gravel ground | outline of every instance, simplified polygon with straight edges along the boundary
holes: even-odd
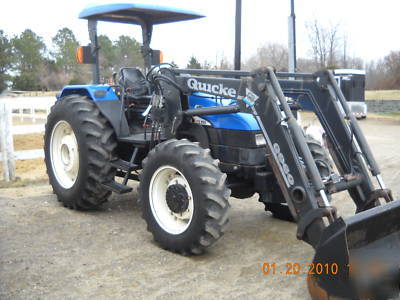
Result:
[[[279,274],[286,271],[286,263],[298,263],[305,268],[312,259],[313,253],[311,247],[295,238],[296,224],[273,219],[255,198],[242,200],[231,198],[232,207],[229,227],[224,237],[213,246],[205,255],[198,257],[185,257],[162,250],[153,242],[152,237],[146,230],[137,201],[138,197],[136,191],[122,196],[114,196],[99,212],[79,212],[65,209],[57,202],[49,185],[0,189],[0,299],[120,299],[124,298],[145,299],[189,299],[212,298],[228,299],[232,298],[255,299],[308,299],[305,275],[293,275]],[[393,120],[368,120],[360,122],[382,169],[385,181],[393,190],[395,198],[399,198],[400,188],[398,184],[400,159],[398,151],[400,144],[400,122]],[[344,192],[335,196],[334,203],[342,215],[351,215],[355,207]],[[276,263],[278,270],[277,275],[263,275],[262,263]]]

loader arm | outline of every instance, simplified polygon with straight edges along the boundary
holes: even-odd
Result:
[[[350,112],[345,99],[330,71],[311,74],[303,74],[275,73],[271,67],[250,72],[192,70],[169,69],[173,76],[158,75],[154,78],[172,89],[178,89],[184,94],[200,92],[237,100],[237,105],[189,109],[176,112],[173,121],[172,132],[184,117],[240,112],[252,113],[258,123],[266,141],[266,161],[270,165],[291,212],[298,224],[297,237],[309,243],[316,251],[313,264],[338,265],[338,272],[334,274],[326,273],[309,276],[309,291],[314,299],[327,299],[332,296],[341,299],[366,297],[384,299],[398,295],[399,291],[400,233],[400,223],[397,219],[400,214],[400,201],[393,201],[390,190],[386,189],[380,174],[380,170],[356,121]],[[284,94],[301,94],[309,97],[314,106],[316,114],[326,133],[330,151],[340,174],[339,178],[331,178],[323,182],[305,139],[304,133],[294,117]],[[343,220],[328,200],[328,194],[333,194],[347,189],[357,207],[357,215]],[[169,102],[176,102],[176,93],[165,92],[164,97],[167,107]],[[375,189],[370,176],[375,176],[381,189]],[[379,272],[370,270],[371,262],[380,266]],[[357,272],[350,272],[349,265],[356,265]],[[283,79],[278,81],[277,76],[284,78],[296,77],[295,80]],[[390,203],[381,205],[380,198]]]
[[[385,190],[385,186],[381,177],[379,168],[355,118],[348,109],[347,104],[342,94],[330,72],[321,72],[314,75],[316,80],[298,81],[280,80],[280,85],[284,91],[292,96],[300,95],[309,99],[313,105],[315,113],[326,133],[329,149],[342,176],[349,178],[354,177],[358,173],[361,183],[348,189],[357,207],[357,212],[376,206],[374,199],[369,199],[375,190],[370,177],[368,170],[371,170],[371,175],[376,177],[381,189]]]

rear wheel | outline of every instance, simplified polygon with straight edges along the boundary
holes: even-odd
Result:
[[[143,169],[140,175],[139,193],[142,205],[143,217],[147,224],[148,230],[152,233],[155,240],[160,246],[166,249],[184,254],[200,254],[220,238],[228,221],[228,210],[230,206],[228,202],[230,190],[225,187],[226,175],[219,170],[217,161],[212,159],[208,150],[202,148],[197,145],[186,140],[178,140],[172,139],[158,145],[150,151],[147,157],[143,162]]]
[[[332,172],[333,167],[332,162],[327,151],[325,149],[321,144],[321,143],[310,136],[306,136],[306,141],[309,148],[313,157],[321,177],[323,179],[330,176]]]
[[[290,222],[294,222],[295,221],[293,216],[290,211],[288,206],[287,203],[272,203],[264,202],[259,200],[265,204],[265,211],[269,211],[273,214],[272,215],[274,218]]]
[[[45,161],[50,182],[57,197],[66,207],[83,210],[94,209],[106,201],[110,194],[100,183],[112,180],[116,172],[108,163],[113,157],[116,144],[113,129],[92,101],[79,95],[71,95],[58,100],[52,108],[47,120],[44,139],[45,145]]]

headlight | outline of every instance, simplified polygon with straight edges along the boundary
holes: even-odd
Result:
[[[263,135],[264,134],[256,134],[255,137],[255,142],[257,146],[261,146],[266,145],[266,141]]]

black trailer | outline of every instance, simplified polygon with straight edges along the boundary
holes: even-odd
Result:
[[[346,99],[351,112],[357,119],[366,118],[367,114],[367,106],[365,102],[365,79],[366,75],[365,70],[349,69],[336,69],[332,71],[338,85]],[[303,110],[308,111],[315,111],[312,101],[305,95],[297,95],[297,100],[299,100]],[[286,96],[294,96],[289,94]]]
[[[335,77],[342,92],[346,98],[348,102],[349,107],[354,116],[359,119],[366,118],[367,114],[367,106],[365,102],[365,82],[366,74],[365,70],[351,69],[335,69],[334,72]]]

